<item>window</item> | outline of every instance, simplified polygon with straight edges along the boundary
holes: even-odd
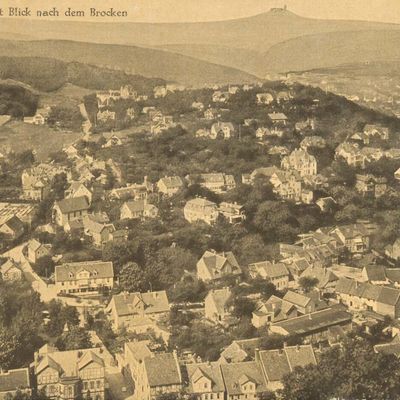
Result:
[[[96,383],[98,390],[101,386],[101,381],[97,381]]]
[[[94,381],[90,381],[90,389],[93,390],[95,386],[95,382]]]
[[[88,383],[86,382],[84,382],[84,390],[86,391],[88,388]]]

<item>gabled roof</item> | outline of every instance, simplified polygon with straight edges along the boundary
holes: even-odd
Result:
[[[19,389],[23,389],[30,388],[29,368],[22,368],[20,369],[15,369],[0,373],[0,393],[15,391]]]
[[[80,370],[82,369],[89,364],[93,362],[98,364],[99,365],[104,367],[104,360],[94,353],[95,352],[88,351],[84,353],[84,354],[78,361],[78,369]]]
[[[256,383],[256,392],[258,393],[266,391],[266,383],[262,372],[261,367],[257,362],[249,361],[251,362],[245,362],[229,364],[222,364],[221,369],[225,384],[228,395],[239,395],[243,393],[242,390],[241,385],[243,382],[243,378],[246,377],[246,381],[250,381]]]
[[[398,289],[383,286],[375,285],[367,282],[361,283],[351,279],[345,278],[340,278],[336,287],[336,292],[340,294],[344,294],[367,299],[376,301],[383,304],[394,306],[399,302],[400,298],[400,290]]]
[[[396,268],[386,268],[386,278],[392,282],[400,283],[400,269]]]
[[[380,303],[392,306],[394,306],[398,304],[400,296],[400,290],[398,289],[387,287],[381,287],[381,290],[377,300]]]
[[[272,279],[284,276],[289,276],[289,271],[284,263],[273,263],[269,261],[264,261],[256,263],[249,265],[249,269],[254,271],[261,276]]]
[[[206,251],[201,258],[198,263],[202,263],[208,270],[211,276],[214,277],[216,276],[216,271],[222,271],[228,264],[232,269],[232,274],[235,275],[241,274],[241,269],[233,253],[231,252],[215,253],[217,252]]]
[[[330,284],[337,281],[338,277],[331,271],[329,269],[325,268],[311,266],[305,270],[302,274],[301,276],[304,277],[312,277],[318,279],[318,282],[317,287],[321,289],[326,287]]]
[[[212,392],[224,392],[225,388],[220,367],[220,366],[216,361],[211,363],[189,364],[186,366],[189,379],[189,388],[193,393],[193,383],[203,376],[211,381],[211,386]]]
[[[88,210],[90,206],[88,200],[86,196],[79,196],[81,197],[71,198],[67,198],[56,202],[55,205],[57,205],[60,209],[63,214],[79,211],[86,210]]]
[[[31,249],[33,251],[37,251],[42,245],[38,240],[34,239],[33,239],[29,241],[28,244],[29,249]]]
[[[386,281],[386,270],[384,266],[375,265],[371,265],[369,266],[365,266],[364,269],[368,281],[372,282],[375,281]]]
[[[226,306],[228,302],[231,297],[231,290],[228,288],[224,288],[220,289],[216,289],[212,290],[208,293],[207,297],[211,297],[219,314],[223,314],[225,311]]]
[[[224,360],[228,362],[239,362],[248,361],[255,358],[255,350],[259,347],[260,343],[260,338],[252,338],[254,339],[235,340],[221,352],[221,360]]]
[[[112,296],[112,301],[114,301],[116,313],[120,316],[133,315],[138,313],[137,307],[139,303],[143,304],[144,308],[144,315],[148,314],[168,312],[169,310],[169,302],[165,291],[161,291],[157,292],[133,293],[124,293]]]
[[[2,225],[7,225],[12,231],[16,233],[20,232],[24,230],[24,226],[22,221],[16,216],[12,216],[1,224]]]
[[[148,383],[150,387],[166,386],[171,385],[180,385],[182,382],[179,365],[173,353],[154,353],[151,357],[147,357],[143,360],[144,368],[146,372]]]
[[[158,184],[162,183],[168,188],[179,188],[183,186],[184,184],[182,178],[181,178],[178,176],[168,176],[170,177],[165,177],[160,179]]]
[[[15,262],[13,260],[9,259],[5,262],[5,263],[0,266],[0,270],[1,274],[5,274],[11,269],[15,268],[19,269]]]
[[[352,319],[352,315],[344,310],[342,306],[335,306],[306,315],[289,319],[287,320],[275,323],[271,326],[271,331],[275,330],[272,327],[278,327],[289,335],[305,335],[337,325],[350,323]]]
[[[128,348],[131,354],[135,359],[137,362],[141,362],[145,359],[143,358],[149,357],[152,355],[152,351],[148,348],[149,341],[145,341],[141,340],[143,341],[136,341],[125,343],[125,347]]]
[[[102,348],[95,348],[74,350],[62,351],[55,350],[50,347],[50,353],[45,352],[44,347],[39,350],[37,362],[35,362],[35,373],[36,375],[48,367],[55,369],[63,377],[74,377],[78,376],[80,370],[92,362],[96,364],[98,368],[104,369],[105,364],[105,360],[109,361],[109,352],[104,352]]]
[[[77,279],[77,275],[79,272],[84,270],[89,272],[91,278],[114,278],[113,264],[112,262],[94,261],[85,261],[83,262],[66,263],[55,267],[55,281],[58,282],[69,281],[73,281]]]
[[[260,352],[260,360],[263,366],[268,382],[281,382],[284,376],[290,373],[297,367],[304,367],[308,365],[316,365],[317,363],[313,349],[311,345],[303,345],[301,346],[296,346],[286,347],[280,350],[268,350]]]
[[[35,369],[35,373],[38,374],[45,369],[49,367],[57,371],[61,374],[63,371],[62,367],[55,361],[54,361],[52,357],[47,354],[39,361],[39,362]]]
[[[308,297],[299,293],[289,290],[282,299],[284,300],[298,306],[302,307],[306,307],[311,301],[312,300]]]

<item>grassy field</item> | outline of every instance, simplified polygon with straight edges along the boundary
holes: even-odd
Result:
[[[43,126],[38,126],[15,121],[0,127],[0,146],[7,145],[15,152],[21,152],[28,149],[34,149],[37,153],[37,159],[43,161],[47,159],[50,153],[60,150],[65,146],[71,144],[81,136],[81,133],[56,131],[45,125]]]
[[[40,106],[43,107],[48,105],[53,106],[65,106],[78,107],[79,104],[82,103],[84,96],[95,92],[94,90],[90,90],[83,88],[70,84],[63,85],[63,87],[56,91],[50,92],[40,92]]]

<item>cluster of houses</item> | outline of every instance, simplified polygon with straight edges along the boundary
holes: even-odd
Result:
[[[262,176],[268,179],[272,185],[274,191],[280,198],[293,201],[299,203],[311,204],[314,200],[314,195],[313,190],[321,188],[326,184],[326,179],[317,173],[317,162],[316,158],[305,150],[300,148],[295,150],[290,154],[284,157],[281,162],[281,169],[275,166],[255,169],[251,174],[246,174],[242,175],[242,183],[249,184],[253,184],[257,176]]]
[[[347,164],[353,167],[359,167],[363,169],[370,163],[373,162],[378,161],[384,157],[388,159],[400,159],[400,149],[392,148],[385,150],[380,144],[389,142],[389,128],[379,125],[373,125],[367,124],[364,128],[363,132],[358,132],[348,137],[346,141],[342,143],[335,149],[335,156],[344,159]],[[370,145],[374,138],[376,147],[371,147]]]
[[[297,367],[318,364],[316,355],[311,345],[287,346],[280,350],[258,350],[256,341],[237,341],[225,350],[219,361],[207,363],[198,362],[186,364],[179,359],[176,352],[163,352],[152,347],[150,343],[142,340],[125,343],[124,351],[118,354],[118,359],[114,360],[111,355],[104,346],[86,349],[61,351],[50,345],[46,344],[36,352],[30,367],[0,373],[0,392],[2,396],[23,393],[30,395],[35,390],[44,390],[46,396],[50,399],[83,397],[89,394],[92,399],[101,400],[107,398],[114,371],[123,371],[133,381],[135,388],[133,398],[139,400],[154,400],[161,395],[186,393],[200,399],[233,400],[257,399],[264,394],[282,388],[282,378]]]
[[[262,398],[265,392],[281,389],[283,377],[298,367],[317,364],[318,345],[335,345],[355,324],[367,329],[387,316],[400,318],[400,270],[373,264],[354,269],[340,264],[342,259],[357,261],[371,251],[371,236],[377,233],[377,225],[361,220],[353,224],[332,226],[301,234],[293,244],[280,243],[278,259],[255,262],[242,266],[232,251],[219,252],[209,249],[200,258],[192,275],[209,289],[200,315],[207,323],[226,328],[234,327],[239,321],[234,312],[232,285],[248,285],[258,280],[275,285],[278,294],[265,298],[258,294],[248,297],[256,304],[250,318],[252,326],[265,334],[301,338],[304,344],[263,351],[260,338],[237,340],[222,350],[218,361],[206,363],[195,357],[189,361],[176,352],[161,351],[149,341],[139,340],[125,343],[123,352],[111,355],[103,345],[92,348],[62,351],[46,344],[36,352],[29,368],[0,372],[0,397],[20,391],[30,394],[33,389],[43,389],[50,399],[71,399],[86,396],[93,400],[105,400],[109,386],[108,377],[118,371],[129,377],[135,384],[134,398],[138,400],[155,400],[161,394],[184,392],[203,400],[241,400]],[[64,173],[68,184],[63,197],[52,205],[52,224],[68,233],[90,241],[95,248],[102,249],[108,242],[125,243],[128,230],[122,229],[103,212],[94,212],[93,202],[105,199],[118,207],[120,220],[141,220],[158,218],[159,210],[152,202],[155,193],[165,197],[174,196],[187,185],[198,185],[219,195],[236,188],[235,176],[223,173],[206,173],[163,177],[153,184],[145,177],[143,182],[122,186],[122,173],[117,163],[80,155],[75,145],[64,148],[71,167],[43,163],[22,171],[22,198],[38,202],[50,195],[54,178]],[[47,284],[59,298],[89,299],[99,295],[108,295],[107,304],[100,305],[115,334],[123,330],[140,335],[150,331],[168,344],[170,336],[170,303],[165,290],[153,291],[150,282],[148,291],[130,293],[114,291],[117,281],[112,261],[59,262]],[[317,160],[309,149],[324,149],[326,141],[317,135],[305,135],[299,147],[290,152],[283,145],[272,148],[281,158],[280,167],[263,167],[242,176],[242,183],[253,185],[259,176],[267,178],[278,197],[298,203],[311,204],[315,201],[314,192],[327,186],[327,179],[318,174]],[[336,155],[352,166],[364,168],[368,163],[383,158],[400,158],[400,151],[369,147],[372,142],[389,140],[389,129],[378,125],[365,125],[363,132],[354,134],[336,148]],[[190,223],[201,221],[212,226],[222,216],[231,224],[241,223],[247,218],[242,204],[224,202],[218,203],[198,197],[187,201],[183,209],[184,218]],[[12,239],[21,238],[34,215],[34,204],[0,204],[0,234]],[[99,112],[96,119],[105,122],[116,117],[112,107],[117,100],[147,100],[128,85],[119,89],[97,93]],[[277,109],[268,113],[270,126],[257,128],[256,136],[260,141],[274,136],[280,138],[291,128],[287,115]],[[386,178],[361,173],[356,175],[355,190],[365,196],[380,197],[388,191]],[[176,125],[173,118],[152,107],[144,107],[142,112],[149,117],[151,134],[156,135]],[[236,137],[237,129],[232,123],[217,121],[208,129],[198,130],[197,137],[230,139]],[[32,239],[27,243],[24,253],[28,263],[35,264],[42,258],[53,256],[51,246]],[[27,269],[14,259],[6,258],[0,266],[3,281],[18,281],[24,279]],[[292,97],[290,91],[256,94],[256,103],[260,106],[289,102]],[[231,85],[227,90],[215,89],[211,99],[216,106],[227,103],[241,88]],[[218,120],[220,116],[215,108],[205,109],[204,103],[194,102],[192,108],[202,113],[207,120]],[[400,238],[385,248],[385,256],[393,262],[400,261]],[[184,90],[179,85],[170,84],[154,88],[154,98],[162,98],[175,91]],[[315,119],[309,119],[295,123],[295,131],[311,133],[315,130]],[[121,146],[121,139],[113,133],[102,147]],[[334,204],[333,198],[322,198],[316,203],[323,209]],[[111,176],[116,185],[104,190]],[[127,116],[135,118],[134,109],[128,109]],[[309,289],[304,286],[306,280],[313,283]],[[241,90],[254,89],[249,84]],[[388,351],[377,346],[375,351]]]

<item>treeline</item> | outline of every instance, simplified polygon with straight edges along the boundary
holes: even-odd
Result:
[[[36,111],[38,104],[38,96],[33,93],[29,90],[21,86],[22,85],[1,83],[0,86],[0,115],[10,115],[14,117],[21,117],[25,115],[33,115]]]
[[[146,78],[139,75],[129,75],[122,71],[118,71],[75,62],[69,63],[51,58],[35,57],[5,57],[0,57],[0,79],[13,79],[30,85],[37,90],[48,92],[58,90],[64,85],[68,83],[88,89],[99,90],[114,88],[116,89],[123,85],[130,85],[140,93],[148,93],[152,92],[154,86],[165,84],[165,82],[161,79]]]

